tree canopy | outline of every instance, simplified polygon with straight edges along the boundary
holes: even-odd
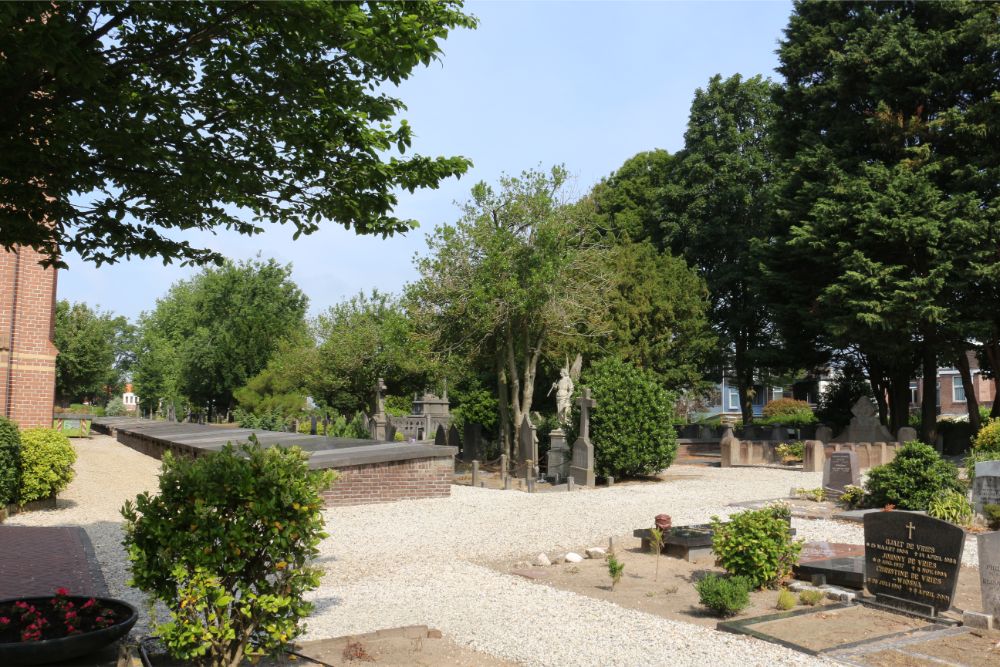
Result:
[[[397,189],[435,188],[442,179],[464,173],[471,164],[465,157],[405,156],[414,133],[406,121],[395,118],[406,106],[386,91],[438,57],[441,42],[453,28],[473,28],[477,22],[454,1],[401,3],[301,1],[292,3],[236,2],[219,3],[23,2],[0,4],[0,33],[5,38],[0,66],[0,96],[5,105],[0,118],[0,247],[31,246],[58,264],[61,253],[73,251],[98,264],[135,256],[196,263],[223,261],[218,251],[193,245],[175,232],[225,228],[249,235],[262,231],[261,222],[291,224],[297,238],[329,219],[363,234],[390,235],[416,225],[393,215]]]
[[[56,361],[56,395],[58,401],[65,403],[87,400],[103,399],[120,390],[133,360],[131,351],[134,328],[124,317],[92,308],[84,303],[72,303],[61,299],[56,305],[55,318],[55,344],[59,352]]]

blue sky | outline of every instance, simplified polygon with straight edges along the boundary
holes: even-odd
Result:
[[[466,8],[481,20],[478,30],[454,32],[444,43],[442,60],[416,72],[397,92],[409,108],[403,115],[415,130],[414,151],[427,155],[463,155],[472,159],[475,165],[463,178],[446,181],[439,189],[401,194],[397,215],[420,221],[420,229],[389,239],[359,237],[330,221],[321,232],[292,241],[292,228],[270,225],[266,233],[250,238],[222,231],[217,235],[191,235],[192,241],[214,247],[235,260],[260,255],[293,264],[293,278],[309,298],[312,315],[362,290],[397,291],[417,276],[412,266],[413,254],[425,252],[424,236],[437,225],[460,217],[455,202],[465,200],[473,183],[540,165],[564,164],[575,177],[575,191],[581,195],[637,152],[660,147],[673,152],[681,148],[692,95],[715,74],[766,75],[778,80],[775,50],[791,11],[791,2],[470,2]],[[97,268],[68,255],[69,270],[59,273],[58,298],[86,302],[134,319],[142,311],[151,309],[174,281],[190,276],[195,270],[153,260],[138,260]]]

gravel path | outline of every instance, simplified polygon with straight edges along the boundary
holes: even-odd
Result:
[[[719,633],[537,584],[491,570],[485,563],[606,544],[609,536],[624,537],[659,513],[671,514],[675,525],[702,522],[732,513],[731,502],[784,497],[792,487],[814,488],[822,483],[818,473],[765,469],[678,466],[670,470],[670,480],[660,484],[622,484],[610,489],[536,495],[453,486],[451,498],[330,509],[325,512],[330,537],[322,543],[319,563],[326,571],[321,588],[310,595],[318,607],[308,622],[307,639],[344,635],[399,625],[422,624],[439,628],[460,644],[528,665],[807,665],[831,663],[752,639]],[[13,516],[10,523],[26,525],[81,525],[88,531],[112,595],[129,600],[142,610],[138,633],[149,632],[144,595],[126,586],[128,577],[118,512],[125,499],[155,488],[159,462],[101,436],[73,442],[79,453],[76,479],[62,496],[59,509]],[[799,537],[862,544],[862,526],[842,522],[794,520]],[[975,565],[974,541],[962,560]]]

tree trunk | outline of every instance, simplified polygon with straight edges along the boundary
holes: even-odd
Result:
[[[498,436],[499,435],[501,443],[501,452],[506,455],[508,462],[511,458],[511,422],[509,412],[509,398],[507,381],[501,354],[498,350],[497,357],[497,393],[499,420],[500,427]]]
[[[958,355],[956,366],[960,372],[962,384],[965,393],[969,422],[973,434],[977,433],[981,426],[981,421],[979,413],[979,406],[975,391],[969,360],[966,351],[962,350]]]
[[[867,372],[873,396],[875,400],[879,416],[880,421],[883,425],[890,426],[889,416],[890,412],[887,397],[888,391],[886,378],[881,366],[877,360],[870,359],[867,355],[861,354],[862,364]]]
[[[892,434],[896,436],[901,428],[908,425],[909,421],[910,389],[911,372],[907,369],[894,369],[888,379],[889,401],[889,427]]]
[[[747,364],[746,357],[746,345],[741,339],[735,340],[734,373],[736,379],[742,420],[744,425],[750,425],[753,421],[753,410],[751,393],[753,389],[753,369],[746,368]]]
[[[934,446],[937,437],[937,357],[931,342],[925,337],[922,353],[923,394],[921,409],[922,422],[921,427],[921,440],[927,444]]]
[[[994,335],[984,346],[987,361],[988,361],[994,385],[994,398],[989,418],[994,419],[1000,417],[1000,339],[997,338],[997,330],[1000,329],[1000,325],[994,324]]]

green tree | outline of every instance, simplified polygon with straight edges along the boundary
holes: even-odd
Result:
[[[360,233],[388,235],[414,227],[415,223],[392,216],[397,190],[436,187],[442,179],[464,173],[471,163],[462,157],[405,156],[414,135],[406,120],[394,121],[405,105],[387,91],[439,56],[441,42],[453,28],[474,28],[476,20],[460,11],[460,2],[375,3],[310,1],[290,3],[229,2],[225,3],[11,3],[0,6],[0,32],[4,37],[4,56],[0,64],[0,96],[6,104],[0,122],[3,161],[0,170],[0,247],[30,246],[44,252],[58,265],[61,252],[73,251],[99,264],[133,256],[221,263],[221,253],[176,239],[175,230],[228,228],[247,235],[261,232],[260,222],[292,224],[297,235],[312,233],[323,220],[333,220]]]
[[[135,378],[138,394],[152,406],[160,399],[184,403],[196,410],[207,407],[210,415],[228,413],[234,406],[233,392],[264,369],[284,338],[299,335],[304,328],[307,299],[291,279],[291,265],[283,266],[273,261],[250,260],[238,263],[227,262],[221,267],[204,270],[193,278],[176,283],[151,313],[144,313],[140,320],[140,351],[136,364]]]
[[[55,320],[55,344],[59,352],[56,362],[56,399],[63,403],[79,402],[84,400],[105,399],[111,394],[121,390],[132,356],[131,348],[134,327],[124,317],[92,308],[84,303],[72,303],[61,299],[56,305]]]
[[[1000,165],[996,150],[998,111],[994,92],[999,67],[994,49],[1000,34],[1000,6],[981,3],[870,3],[797,3],[779,51],[786,86],[776,94],[782,120],[775,133],[777,151],[784,162],[780,223],[769,267],[785,286],[785,306],[814,316],[831,346],[856,345],[867,361],[876,399],[888,392],[890,425],[894,431],[906,423],[910,380],[918,366],[923,377],[934,377],[940,360],[953,361],[972,335],[988,341],[996,314],[980,305],[997,294],[998,269]],[[934,392],[928,392],[923,408],[924,440],[933,441],[935,420]]]
[[[491,366],[497,389],[500,430],[504,450],[509,456],[523,417],[531,411],[540,361],[548,354],[557,360],[583,335],[602,336],[606,312],[605,297],[611,285],[604,248],[588,240],[593,237],[563,200],[567,174],[564,168],[557,167],[546,173],[529,169],[519,177],[502,176],[498,191],[483,182],[474,186],[462,219],[454,225],[442,225],[428,239],[429,253],[416,261],[420,279],[408,287],[408,296],[423,330],[433,337],[433,349],[445,358],[465,358],[471,363]]]
[[[594,186],[588,198],[593,207],[597,219],[594,227],[603,235],[609,235],[620,242],[648,242],[660,249],[666,248],[676,235],[676,230],[667,224],[666,193],[670,187],[672,171],[678,161],[665,150],[656,149],[651,151],[641,152],[629,159],[610,176]]]
[[[707,87],[695,91],[683,150],[675,156],[666,193],[664,228],[671,231],[671,249],[699,272],[706,282],[710,301],[709,318],[720,339],[724,367],[731,370],[739,392],[743,423],[753,421],[752,392],[757,369],[770,363],[769,351],[777,343],[768,304],[760,286],[759,255],[755,246],[768,237],[773,205],[774,160],[769,141],[776,110],[772,98],[776,85],[758,76],[743,80],[738,74],[724,79],[719,74],[711,78]]]

